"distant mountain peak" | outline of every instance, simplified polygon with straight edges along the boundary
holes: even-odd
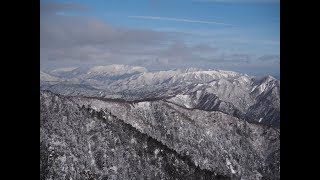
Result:
[[[137,66],[122,65],[118,64],[112,64],[114,65],[96,66],[95,66],[89,69],[87,73],[89,74],[100,73],[118,74],[122,74],[127,73],[129,74],[135,72],[147,72],[147,69],[143,67]]]
[[[66,68],[61,68],[55,69],[51,71],[52,73],[61,72],[65,72],[72,71],[78,68],[79,67],[64,67]]]
[[[48,74],[42,71],[40,71],[40,79],[43,81],[48,81],[46,82],[55,81],[59,81],[60,79],[59,78]]]
[[[271,76],[257,77],[250,76],[237,72],[222,70],[208,70],[196,68],[179,69],[162,71],[148,71],[145,67],[114,64],[115,65],[97,66],[84,69],[78,68],[71,71],[60,71],[59,76],[50,75],[43,72],[39,73],[42,84],[41,89],[47,89],[59,94],[76,96],[80,95],[85,96],[111,98],[117,98],[131,101],[145,99],[166,99],[174,103],[187,108],[194,108],[211,111],[220,111],[233,116],[255,122],[275,125],[279,127],[280,117],[279,119],[280,110],[279,106],[280,92],[280,81]]]

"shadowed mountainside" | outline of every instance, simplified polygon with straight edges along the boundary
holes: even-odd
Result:
[[[192,110],[177,106],[169,102],[158,100],[147,102],[104,101],[96,99],[79,97],[66,97],[45,91],[40,91],[41,113],[41,147],[42,151],[41,170],[43,176],[47,178],[51,176],[58,177],[70,177],[77,179],[85,176],[80,173],[90,172],[94,180],[107,176],[112,179],[129,179],[133,177],[137,179],[172,179],[176,178],[193,179],[199,178],[208,179],[279,179],[280,168],[280,132],[274,128],[250,123],[219,112],[208,112],[196,109]]]
[[[211,171],[201,169],[193,163],[189,156],[180,154],[160,142],[119,119],[109,112],[103,111],[96,111],[90,107],[80,106],[74,103],[68,98],[46,92],[40,93],[41,110],[40,133],[40,179],[122,179],[218,179],[231,179],[227,176],[217,174]]]

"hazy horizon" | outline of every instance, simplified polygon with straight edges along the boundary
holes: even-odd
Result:
[[[271,75],[278,78],[280,74],[280,3],[276,0],[218,0],[163,0],[117,1],[113,0],[107,1],[83,1],[41,0],[40,41],[40,55],[41,69],[48,69],[68,67],[80,67],[101,65],[120,64],[145,67],[149,70],[163,70],[192,67],[197,68],[229,70],[254,75]]]

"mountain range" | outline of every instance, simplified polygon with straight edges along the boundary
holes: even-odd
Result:
[[[219,111],[253,123],[259,123],[279,128],[280,126],[280,81],[271,76],[257,77],[250,76],[246,74],[229,71],[217,70],[205,70],[196,68],[180,69],[150,72],[145,67],[122,65],[110,65],[106,66],[97,66],[89,68],[62,68],[40,73],[41,90],[49,90],[56,93],[69,96],[78,96],[91,97],[103,99],[120,99],[128,101],[148,101],[158,99],[164,100],[189,109],[196,109],[208,111]]]
[[[123,65],[109,65],[86,68],[63,68],[40,72],[40,179],[46,180],[53,179],[84,179],[89,180],[124,179],[170,179],[255,180],[260,179],[273,180],[280,179],[280,81],[271,76],[255,77],[240,73],[229,71],[193,68],[151,72],[143,67]]]

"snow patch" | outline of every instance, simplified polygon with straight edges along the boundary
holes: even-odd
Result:
[[[196,92],[196,98],[199,99],[201,95],[201,92],[203,91],[199,90],[197,91]]]
[[[265,91],[267,86],[266,83],[261,84],[259,87],[258,87],[260,92],[264,92]]]
[[[113,166],[111,167],[110,168],[110,169],[116,172],[117,172],[118,169],[117,166]]]
[[[59,161],[60,159],[61,163],[65,163],[66,161],[66,156],[64,155],[60,157],[59,156]]]
[[[258,86],[254,86],[250,92],[253,92],[256,88]]]
[[[232,174],[235,174],[236,172],[233,168],[233,167],[229,159],[227,157],[226,159],[226,164],[228,168],[229,169],[230,169]]]
[[[150,102],[140,102],[136,104],[135,107],[145,109],[150,109]]]
[[[90,123],[86,124],[86,127],[88,133],[92,128],[93,130],[93,128],[95,125],[95,121],[91,121]]]
[[[158,152],[159,154],[159,149],[155,149],[154,153],[157,157]]]
[[[132,138],[130,142],[133,144],[136,144],[137,142],[135,138]]]
[[[170,99],[170,101],[178,104],[183,106],[187,108],[192,108],[191,101],[191,99],[189,95],[184,95],[178,94],[180,95],[177,95],[174,97]]]
[[[213,135],[211,131],[209,130],[207,130],[206,133],[208,136],[212,137]]]

